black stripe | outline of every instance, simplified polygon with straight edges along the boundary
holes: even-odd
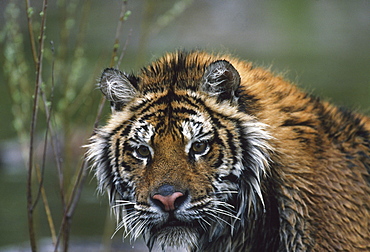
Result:
[[[115,144],[116,144],[115,149],[115,159],[114,161],[115,165],[115,169],[117,173],[119,170],[119,165],[120,149],[120,140],[121,139],[117,138]]]
[[[231,152],[231,156],[233,161],[232,165],[234,166],[237,162],[237,158],[236,145],[235,147],[234,142],[237,140],[234,138],[239,137],[234,135],[228,130],[227,131],[227,142],[229,146],[229,148]]]
[[[192,115],[196,115],[198,114],[195,110],[183,107],[179,108],[177,108],[173,109],[173,113],[177,113],[178,114],[182,113]]]
[[[222,141],[219,137],[218,131],[214,131],[214,139],[213,143],[214,143],[221,147],[220,148],[218,154],[219,154],[218,157],[217,162],[213,164],[213,167],[217,169],[218,168],[222,165],[224,156],[223,151],[225,148],[225,146]]]
[[[131,130],[132,126],[132,124],[127,124],[126,126],[125,124],[126,128],[124,128],[120,134],[121,137],[127,136]],[[135,117],[132,117],[132,118],[127,121],[131,121],[135,120]],[[121,129],[125,126],[124,125],[124,124],[121,125]]]
[[[231,182],[233,183],[237,183],[238,179],[239,181],[239,176],[238,178],[235,174],[229,173],[231,174],[226,175],[228,176],[222,177],[222,180],[226,180]]]
[[[301,121],[300,118],[292,118],[285,120],[283,124],[280,126],[287,127],[294,126],[298,126],[309,127],[313,129],[316,129],[316,126],[314,125],[314,121],[312,120]]]

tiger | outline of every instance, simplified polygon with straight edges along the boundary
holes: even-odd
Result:
[[[105,126],[97,127],[87,146],[87,156],[98,182],[98,191],[107,192],[110,204],[117,219],[117,231],[124,229],[124,236],[133,241],[142,236],[150,252],[156,246],[163,248],[180,248],[191,251],[370,251],[370,118],[360,113],[339,107],[302,90],[280,75],[228,54],[220,54],[194,50],[168,53],[140,70],[138,74],[128,74],[110,67],[103,71],[98,86],[111,105],[111,115]]]

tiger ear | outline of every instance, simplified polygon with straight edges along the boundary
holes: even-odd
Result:
[[[228,61],[224,60],[219,60],[210,64],[206,69],[203,78],[201,89],[205,92],[212,96],[217,97],[219,102],[226,100],[230,100],[231,104],[236,104],[238,97],[238,90],[240,83],[240,76],[238,72]]]
[[[99,84],[99,87],[102,92],[111,103],[112,112],[122,110],[122,107],[130,101],[136,96],[137,92],[136,88],[133,86],[136,84],[129,80],[129,78],[122,72],[116,69],[108,68],[103,71]]]

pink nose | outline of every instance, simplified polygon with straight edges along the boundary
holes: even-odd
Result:
[[[165,211],[172,211],[176,209],[175,202],[177,198],[184,196],[184,194],[180,192],[173,192],[175,193],[165,196],[164,196],[160,194],[155,194],[153,197],[153,199],[160,201],[163,204]]]

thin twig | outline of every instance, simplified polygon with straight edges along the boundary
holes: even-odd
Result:
[[[118,69],[121,64],[123,58],[125,54],[127,46],[129,43],[130,39],[132,35],[132,29],[130,29],[128,36],[126,40],[120,56],[116,66]]]
[[[31,49],[35,65],[37,64],[38,60],[37,52],[36,47],[34,35],[33,31],[33,27],[32,20],[33,10],[30,5],[30,1],[28,0],[26,0],[26,8],[28,24],[28,32],[30,37]]]
[[[50,207],[48,202],[44,186],[42,186],[41,188],[40,186],[41,198],[42,198],[48,222],[50,231],[51,233],[53,244],[57,243],[56,242],[56,235],[54,223],[51,213]],[[36,165],[36,172],[39,183],[42,184],[41,180],[43,175],[42,175],[40,170]]]
[[[41,194],[42,188],[43,190],[44,175],[46,160],[46,156],[48,139],[49,131],[49,127],[47,127],[45,132],[44,141],[43,153],[41,169],[40,174],[39,185],[37,194],[33,203],[32,209],[34,209],[38,203]],[[50,121],[50,116],[48,116],[47,121],[47,125],[49,125]],[[51,106],[50,109],[51,111]]]
[[[51,66],[52,70],[51,92],[50,99],[50,104],[48,107],[47,97],[46,99],[45,92],[43,92],[42,88],[40,88],[40,92],[42,96],[46,114],[46,128],[44,140],[44,145],[42,162],[41,171],[39,182],[39,189],[35,200],[33,205],[33,209],[37,204],[41,193],[42,188],[43,190],[44,174],[46,162],[47,145],[48,141],[49,131],[52,131],[52,127],[50,123],[53,105],[54,95],[54,76],[53,78],[54,72],[54,59]],[[53,43],[51,40],[52,51],[54,55]]]
[[[43,0],[43,5],[42,14],[39,42],[38,58],[36,61],[34,58],[36,65],[36,82],[34,92],[34,98],[32,114],[30,133],[29,161],[28,166],[27,192],[27,209],[29,234],[30,238],[30,243],[32,251],[37,251],[37,244],[35,235],[33,215],[34,206],[33,208],[32,189],[32,176],[33,166],[34,144],[34,139],[37,119],[38,109],[38,104],[40,89],[42,81],[42,65],[44,42],[44,36],[46,20],[47,0]],[[28,19],[30,38],[33,39],[33,35],[31,19]],[[34,56],[36,54],[36,50],[32,43],[35,43],[31,41],[32,48]],[[31,9],[28,1],[26,1],[27,11]]]
[[[47,126],[50,132],[51,140],[50,138],[51,145],[53,152],[57,169],[58,173],[59,187],[59,191],[61,199],[63,210],[65,209],[66,203],[64,193],[64,179],[60,155],[59,148],[57,149],[59,141],[56,139],[57,135],[53,128],[53,126],[50,122],[53,102],[54,94],[55,81],[54,77],[55,63],[55,53],[54,42],[50,41],[52,56],[53,56],[51,66],[51,87],[50,108],[49,110],[45,109],[46,113],[47,121]],[[43,96],[42,96],[45,108],[47,109],[48,105],[47,99],[45,95],[41,90]]]
[[[46,122],[47,120],[46,128],[44,144],[43,157],[42,162],[41,173],[38,168],[36,170],[38,177],[39,185],[39,189],[38,194],[34,203],[34,207],[35,207],[41,194],[45,211],[49,225],[49,228],[51,233],[53,244],[57,243],[56,242],[56,235],[54,223],[51,213],[44,186],[44,177],[46,161],[46,157],[47,147],[49,132],[50,130],[50,135],[54,156],[56,152],[54,147],[53,134],[52,135],[53,129],[51,123],[51,118],[54,100],[54,89],[55,85],[54,78],[54,45],[53,41],[50,41],[53,58],[51,65],[51,70],[52,78],[51,83],[50,106],[48,106],[47,97],[46,99],[45,91],[44,93],[41,87],[40,92],[42,96],[46,114]],[[59,158],[56,158],[57,166],[59,165]],[[63,203],[65,198],[62,198]]]
[[[117,54],[119,46],[119,39],[121,32],[122,26],[125,20],[126,11],[127,5],[127,1],[125,0],[122,3],[120,16],[119,19],[117,26],[114,45],[113,48],[113,50],[111,58],[110,67],[112,67],[114,66],[116,61],[117,61]]]

